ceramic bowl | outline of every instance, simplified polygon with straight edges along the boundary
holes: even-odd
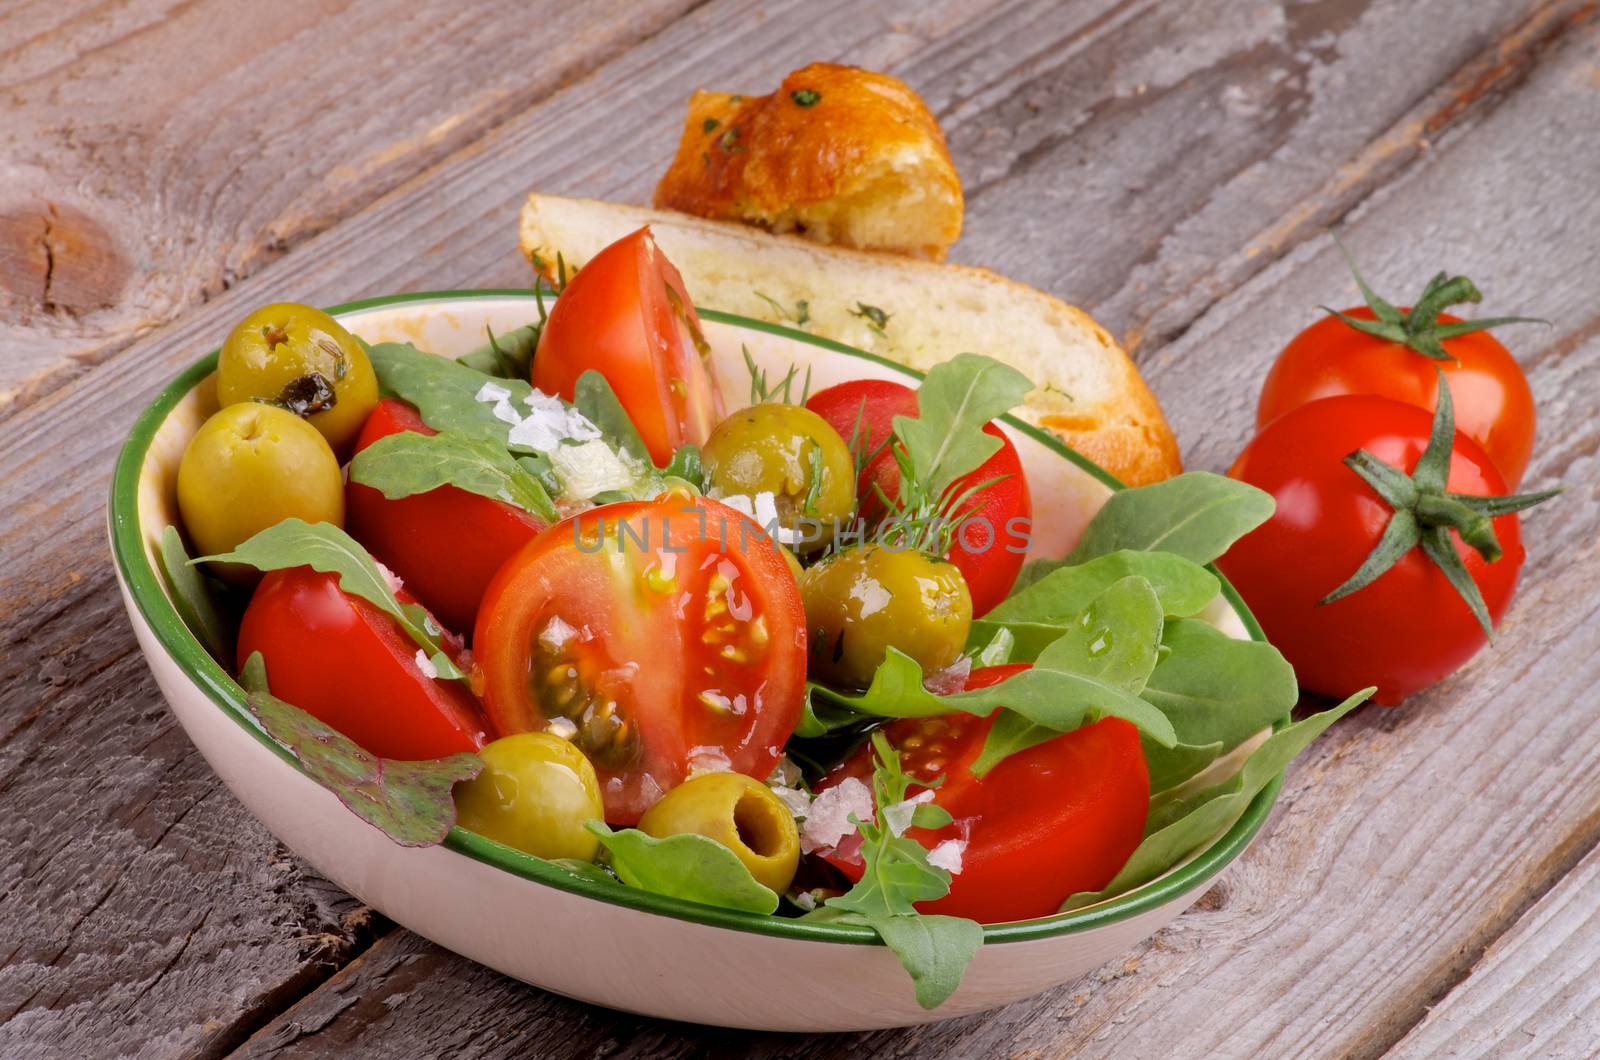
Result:
[[[183,447],[214,406],[214,352],[181,373],[140,417],[119,457],[109,507],[111,547],[125,604],[140,646],[170,707],[199,750],[237,798],[283,842],[330,880],[396,922],[456,952],[531,984],[591,1003],[653,1016],[740,1028],[792,1031],[841,1031],[903,1026],[977,1012],[1025,998],[1084,974],[1153,934],[1190,906],[1218,873],[1244,850],[1269,813],[1279,786],[1275,781],[1210,845],[1156,881],[1096,906],[1036,920],[991,926],[958,991],[936,1011],[919,1008],[907,976],[890,952],[865,929],[738,913],[586,880],[457,828],[441,847],[403,848],[347,811],[254,723],[237,682],[191,637],[171,603],[153,560],[161,529],[176,520],[175,478]],[[501,333],[535,318],[529,291],[416,293],[355,303],[331,310],[347,327],[370,342],[404,340],[441,355],[455,356],[483,341],[486,325]],[[856,378],[916,379],[916,374],[874,356],[796,331],[705,310],[703,319],[731,409],[749,401],[743,347],[776,378],[794,364],[811,371],[813,389]],[[1035,503],[1034,555],[1063,556],[1117,483],[1109,475],[1036,428],[1009,419],[1004,426],[1023,458]],[[1233,636],[1260,638],[1260,630],[1227,585],[1206,616]]]

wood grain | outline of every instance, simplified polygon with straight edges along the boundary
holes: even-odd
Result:
[[[763,7],[718,0],[496,129],[410,181],[379,167],[394,188],[368,202],[366,181],[299,232],[286,255],[236,219],[235,235],[195,250],[196,269],[221,246],[251,263],[237,283],[163,310],[182,314],[61,385],[39,389],[0,425],[0,735],[1,795],[0,938],[19,948],[0,968],[0,1045],[83,1051],[95,1042],[186,1053],[237,1042],[325,973],[307,934],[331,934],[337,963],[368,937],[313,881],[296,874],[275,890],[272,843],[216,783],[162,709],[118,613],[104,551],[102,497],[114,447],[148,396],[253,305],[279,298],[332,301],[403,289],[525,281],[514,251],[514,214],[526,187],[640,199],[672,150],[682,99],[694,85],[761,88],[798,63],[824,54],[899,72],[925,91],[951,124],[959,166],[982,187],[959,257],[993,261],[1104,308],[1124,327],[1161,319],[1142,355],[1197,465],[1220,467],[1243,440],[1264,359],[1304,320],[1292,310],[1350,289],[1331,254],[1298,241],[1402,171],[1406,176],[1357,213],[1352,235],[1376,279],[1422,278],[1440,262],[1474,266],[1497,311],[1526,310],[1563,320],[1561,330],[1524,337],[1549,439],[1533,477],[1563,473],[1577,487],[1536,525],[1527,587],[1496,653],[1403,714],[1365,715],[1338,729],[1296,773],[1271,832],[1196,911],[1125,960],[1063,991],[998,1013],[923,1030],[814,1042],[732,1036],[615,1016],[521,987],[397,933],[261,1031],[250,1047],[426,1052],[431,1041],[490,1055],[561,1041],[574,1051],[841,1050],[968,1054],[1014,1048],[1116,1052],[1376,1051],[1397,1037],[1596,838],[1600,766],[1592,720],[1557,706],[1583,701],[1597,678],[1595,616],[1570,611],[1595,585],[1595,427],[1583,394],[1593,394],[1598,324],[1581,280],[1594,252],[1576,237],[1596,227],[1593,181],[1594,33],[1567,17],[1577,6],[1338,0],[1315,4],[1210,3],[1197,15],[1141,2]],[[33,221],[0,209],[0,271],[42,256]],[[1213,112],[1298,72],[1310,97]],[[60,966],[77,942],[103,959],[81,993]],[[38,34],[73,16],[39,3],[16,8]],[[1193,164],[1206,177],[1148,186],[1147,177]],[[1132,200],[1105,193],[1136,160]],[[1368,921],[1388,947],[1355,938]],[[1210,139],[1185,137],[1195,123],[1212,122]],[[1533,81],[1501,100],[1537,62]],[[1281,233],[1251,253],[1256,232]],[[1050,171],[1082,177],[1051,187]]]
[[[232,0],[138,0],[67,5],[30,0],[0,7],[0,337],[0,408],[39,393],[275,260],[299,242],[473,140],[492,126],[654,32],[694,4],[695,0],[589,3],[408,3],[403,16],[382,0],[239,3]]]
[[[1468,978],[1445,997],[1390,1055],[1395,1060],[1425,1057],[1551,1057],[1592,1055],[1600,1038],[1600,910],[1596,910],[1595,895],[1600,892],[1600,851],[1593,851],[1485,953]]]

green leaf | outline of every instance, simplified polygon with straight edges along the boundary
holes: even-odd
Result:
[[[1246,759],[1239,773],[1225,782],[1189,796],[1153,806],[1145,838],[1113,881],[1102,891],[1074,894],[1062,906],[1063,911],[1089,906],[1155,879],[1192,853],[1210,842],[1239,816],[1258,793],[1325,729],[1366,700],[1376,689],[1367,688],[1337,706],[1287,726],[1272,735]]]
[[[402,846],[418,847],[441,844],[457,819],[451,790],[457,783],[475,778],[485,766],[479,755],[463,752],[433,760],[401,761],[374,757],[341,733],[306,712],[273,696],[266,688],[265,666],[260,653],[253,653],[241,673],[241,682],[248,689],[247,706],[271,737],[293,753],[311,778],[334,793],[347,808]]]
[[[747,867],[731,849],[708,837],[687,832],[658,839],[634,828],[614,831],[600,821],[589,821],[587,826],[607,849],[612,867],[625,884],[639,889],[703,904],[761,914],[772,914],[778,906],[778,894],[755,880]]]
[[[648,448],[606,378],[598,371],[591,369],[581,374],[575,385],[573,405],[600,431],[607,442],[615,449],[647,467],[654,467]]]
[[[663,472],[664,477],[680,479],[690,484],[697,490],[704,490],[704,470],[701,450],[693,444],[685,444],[674,451],[673,455]]]
[[[174,606],[185,625],[208,654],[224,666],[231,669],[233,658],[232,638],[199,569],[193,566],[177,528],[169,525],[163,531],[157,557],[171,594]]]
[[[1113,493],[1091,522],[1066,563],[1076,565],[1121,549],[1170,552],[1201,565],[1212,561],[1225,552],[1232,543],[1271,517],[1275,505],[1270,495],[1246,483],[1207,472],[1189,472],[1160,483]]]
[[[1163,645],[1168,649],[1156,666],[1142,694],[1170,720],[1180,744],[1169,749],[1144,741],[1153,792],[1160,792],[1179,783],[1203,769],[1214,758],[1229,751],[1273,723],[1288,716],[1298,700],[1298,688],[1293,669],[1275,647],[1264,642],[1235,639],[1204,622],[1192,618],[1169,621],[1163,632]]]
[[[561,518],[542,484],[497,441],[446,431],[431,435],[407,431],[381,437],[354,456],[349,465],[350,480],[378,489],[386,498],[395,499],[426,492],[448,485],[513,505],[552,524]]]
[[[864,720],[861,714],[824,703],[817,703],[814,693],[820,690],[826,691],[825,686],[808,681],[800,719],[792,735],[805,739],[819,738],[838,730],[860,723]]]
[[[977,354],[963,353],[930,369],[917,391],[918,417],[894,416],[894,430],[909,458],[912,479],[924,495],[937,498],[962,477],[977,469],[1000,449],[1002,441],[982,430],[989,422],[1020,404],[1033,386],[1025,375],[1013,368]]]
[[[1029,661],[1060,635],[1065,625],[1112,583],[1129,576],[1140,576],[1151,584],[1167,616],[1188,616],[1199,611],[1216,596],[1221,586],[1216,576],[1198,564],[1170,553],[1120,550],[1071,566],[1057,563],[972,624],[969,648],[987,642],[1001,629],[1009,630],[1015,639],[1011,661]]]
[[[291,517],[252,536],[231,552],[203,557],[192,562],[220,562],[239,563],[267,571],[307,566],[319,572],[337,574],[341,591],[367,601],[393,618],[414,642],[430,656],[441,679],[458,679],[464,677],[442,652],[439,629],[418,605],[402,606],[378,566],[364,547],[338,527],[325,522],[311,523]],[[448,665],[448,672],[438,666],[440,660]]]
[[[975,921],[943,915],[901,915],[891,916],[844,913],[836,921],[870,927],[895,954],[912,979],[916,998],[920,1006],[929,1010],[937,1008],[958,988],[966,968],[983,941],[983,927]]]
[[[488,341],[456,359],[462,365],[498,378],[524,380],[529,378],[532,359],[538,344],[542,329],[541,324],[529,324],[514,329],[498,336],[489,330]]]
[[[492,383],[510,392],[509,401],[518,407],[533,391],[526,379],[493,377],[458,362],[424,352],[409,343],[380,343],[371,347],[369,355],[383,391],[415,406],[424,422],[434,429],[496,442],[506,448],[511,425],[495,416],[492,403],[478,401],[477,396],[485,383]]]
[[[926,690],[919,664],[891,647],[866,692],[852,694],[819,687],[814,695],[851,711],[884,717],[929,717],[958,710],[985,717],[1002,706],[1055,732],[1070,731],[1085,723],[1091,714],[1124,717],[1165,747],[1176,737],[1164,714],[1137,696],[1156,661],[1162,622],[1162,609],[1149,583],[1139,578],[1125,578],[1102,594],[1064,634],[1040,653],[1033,667],[992,686],[940,696]]]
[[[1126,696],[1140,696],[1157,663],[1163,628],[1162,606],[1150,582],[1135,575],[1114,582],[1064,625],[1064,632],[1040,653],[1033,670],[1053,666]],[[1009,710],[998,718],[971,769],[979,777],[1007,756],[1056,736],[1062,730],[1033,722],[1027,727],[1008,716],[1026,714],[1008,703]]]

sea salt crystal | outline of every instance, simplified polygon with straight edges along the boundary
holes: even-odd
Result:
[[[691,748],[688,759],[690,777],[711,773],[732,772],[731,763],[723,749],[715,745],[701,745]]]
[[[427,654],[424,649],[417,649],[414,659],[417,667],[423,675],[431,679],[437,679],[439,675],[437,669]]]
[[[802,789],[774,784],[768,784],[772,791],[794,818],[803,820],[809,816],[812,799],[809,793]]]
[[[559,650],[579,632],[558,616],[553,616],[540,633],[538,637],[540,644],[554,650]]]
[[[475,401],[482,403],[494,403],[509,398],[511,392],[506,388],[491,381],[483,384],[475,396]]]
[[[886,807],[883,812],[884,821],[895,836],[901,836],[911,824],[917,806],[929,802],[935,795],[933,789],[926,789],[912,797]]]
[[[962,870],[962,855],[967,843],[958,839],[949,839],[940,843],[928,853],[928,864],[944,869],[954,875],[959,874]]]
[[[379,561],[374,558],[373,561],[392,593],[398,593],[403,586],[403,581],[392,571]]]
[[[815,895],[809,891],[801,891],[794,895],[792,900],[797,907],[808,912],[814,910],[817,906],[817,901]]]
[[[558,716],[547,722],[545,731],[569,741],[577,734],[578,729],[576,724],[572,719]]]
[[[857,832],[857,825],[850,820],[851,815],[858,820],[869,820],[873,810],[872,794],[867,785],[857,778],[851,777],[817,795],[812,801],[801,837],[801,849],[808,854],[819,849],[836,847],[842,839]]]

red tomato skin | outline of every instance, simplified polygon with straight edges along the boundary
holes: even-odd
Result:
[[[984,431],[1002,440],[1002,448],[961,482],[963,487],[994,479],[1000,480],[979,493],[967,506],[968,518],[946,558],[961,571],[971,593],[974,617],[981,617],[1007,597],[1024,562],[1032,525],[1031,495],[1018,451],[997,425],[990,423]],[[859,416],[867,452],[882,450],[863,470],[857,485],[862,517],[872,523],[885,514],[876,490],[895,498],[900,487],[900,468],[884,443],[892,433],[894,415],[916,417],[918,409],[915,389],[888,380],[856,380],[824,389],[807,400],[806,407],[824,418],[849,444]],[[994,530],[991,538],[981,520]]]
[[[1136,726],[1120,718],[1106,718],[1006,758],[980,779],[969,772],[994,719],[957,714],[938,719],[910,719],[892,723],[884,730],[891,742],[902,749],[902,763],[907,772],[927,779],[935,775],[941,738],[954,753],[944,766],[945,779],[932,800],[952,813],[955,822],[939,830],[913,828],[907,833],[929,849],[948,839],[967,837],[961,872],[953,875],[949,895],[917,906],[920,912],[964,917],[987,924],[1052,916],[1070,894],[1100,890],[1112,881],[1141,841],[1149,806],[1149,777]],[[1028,668],[1025,663],[974,670],[966,688],[987,687]],[[824,788],[849,775],[870,776],[870,751],[864,748],[818,785]],[[928,739],[929,720],[954,727],[941,737]],[[834,861],[851,879],[859,879],[863,865]],[[919,749],[905,749],[906,740],[920,736],[925,740]]]
[[[475,665],[482,669],[484,702],[496,730],[502,735],[543,729],[546,719],[527,693],[528,649],[551,612],[579,628],[596,626],[598,646],[620,655],[606,660],[606,669],[634,665],[638,672],[622,686],[643,744],[641,761],[627,770],[613,770],[595,760],[610,824],[633,825],[661,794],[687,779],[696,748],[720,748],[730,769],[764,780],[770,774],[800,717],[805,685],[805,621],[798,586],[782,554],[753,520],[707,497],[673,500],[665,497],[648,502],[621,502],[586,510],[551,528],[508,561],[486,592],[474,639]],[[726,599],[740,601],[714,619],[751,607],[737,622],[745,630],[756,616],[764,619],[767,647],[748,670],[742,663],[720,663],[702,640],[714,620],[694,592],[608,592],[593,555],[579,553],[576,540],[603,519],[607,538],[616,540],[619,521],[641,524],[653,535],[670,524],[674,570],[709,578],[708,558],[726,541],[744,563]],[[715,716],[696,699],[711,683],[724,695],[747,694],[752,710],[729,717]],[[628,600],[654,601],[654,607],[629,607]],[[577,600],[560,592],[581,585]],[[694,541],[708,542],[707,551],[696,554]],[[696,514],[705,511],[704,536]],[[748,528],[742,541],[737,526]]]
[[[1361,394],[1385,397],[1434,412],[1437,403],[1438,369],[1442,369],[1451,390],[1457,429],[1486,451],[1510,489],[1515,490],[1522,480],[1531,453],[1536,430],[1536,407],[1525,374],[1507,349],[1488,332],[1477,332],[1443,341],[1454,361],[1434,361],[1402,345],[1362,333],[1330,315],[1300,332],[1279,355],[1264,384],[1257,412],[1258,429],[1298,406],[1326,397]],[[1372,311],[1364,306],[1344,311],[1357,319],[1374,320]],[[1440,323],[1456,323],[1460,318],[1441,313]]]
[[[267,573],[257,587],[242,619],[238,645],[240,660],[259,650],[264,658],[272,693],[333,727],[378,757],[418,761],[481,748],[488,740],[487,726],[477,703],[460,682],[431,680],[416,667],[416,647],[392,619],[374,606],[339,589],[336,575],[297,568]]]
[[[546,527],[540,519],[512,505],[450,486],[390,501],[379,490],[354,482],[346,483],[346,519],[348,532],[404,581],[405,586],[451,630],[471,631],[484,590],[503,563]],[[381,437],[404,431],[435,435],[411,406],[395,399],[383,399],[365,423],[355,446],[358,452]]]
[[[536,388],[571,401],[578,378],[589,368],[603,373],[639,431],[658,467],[667,465],[675,449],[684,444],[703,444],[723,414],[720,396],[711,377],[708,360],[695,349],[702,327],[679,273],[656,245],[646,226],[605,248],[571,278],[550,311],[531,367],[531,381]],[[674,307],[669,288],[682,310]]]
[[[1323,607],[1317,603],[1356,571],[1377,542],[1393,510],[1341,460],[1359,447],[1409,474],[1426,447],[1433,416],[1419,408],[1380,397],[1355,395],[1319,399],[1270,422],[1245,449],[1228,473],[1273,495],[1277,506],[1273,518],[1235,544],[1217,563],[1250,607],[1269,638],[1294,667],[1302,687],[1339,699],[1376,684],[1375,702],[1391,706],[1455,671],[1487,642],[1466,605],[1434,564],[1415,548],[1369,586]],[[1457,551],[1481,591],[1493,623],[1498,624],[1510,603],[1524,556],[1516,514],[1495,518],[1493,526],[1505,555],[1492,565],[1456,537]],[[1479,495],[1505,494],[1505,481],[1479,445],[1457,432],[1447,487],[1450,492]]]

